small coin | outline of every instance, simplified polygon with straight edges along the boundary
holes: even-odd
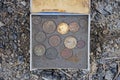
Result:
[[[49,40],[49,44],[54,47],[59,45],[61,41],[60,37],[58,35],[54,35],[50,37]]]
[[[43,32],[38,32],[35,37],[35,38],[37,42],[41,42],[45,41],[46,37],[45,33]]]
[[[41,20],[41,17],[37,16],[33,16],[32,20],[34,24],[40,24]]]
[[[66,34],[69,30],[68,24],[66,23],[60,23],[57,28],[57,31],[61,34]]]
[[[72,36],[69,36],[65,38],[64,43],[65,47],[69,49],[72,49],[76,47],[77,43],[77,42],[76,38]]]
[[[49,33],[53,33],[55,31],[56,27],[56,25],[54,21],[47,21],[43,23],[43,28],[44,32]]]
[[[45,52],[45,46],[41,44],[40,45],[36,45],[34,48],[34,53],[38,56],[42,56]]]
[[[54,59],[57,58],[58,54],[57,49],[53,47],[51,47],[47,49],[46,54],[45,53],[46,58],[50,59]]]
[[[74,22],[73,22],[69,24],[69,28],[71,32],[77,32],[79,29],[80,28],[78,23]]]
[[[71,49],[66,48],[61,52],[61,56],[66,59],[70,58],[72,55],[73,54]]]
[[[80,49],[84,47],[85,47],[85,41],[81,40],[79,40],[77,44],[77,47]]]

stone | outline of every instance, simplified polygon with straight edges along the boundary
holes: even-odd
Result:
[[[1,22],[0,23],[0,27],[4,26],[5,24]]]
[[[109,69],[107,72],[106,70],[105,79],[108,80],[113,80],[114,75],[113,74]]]

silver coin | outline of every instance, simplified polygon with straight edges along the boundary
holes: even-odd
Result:
[[[54,59],[57,58],[58,54],[57,49],[53,47],[51,47],[47,49],[46,54],[45,53],[46,58],[50,59]]]
[[[37,42],[41,42],[45,41],[46,37],[45,33],[43,32],[39,32],[35,35],[35,39]]]

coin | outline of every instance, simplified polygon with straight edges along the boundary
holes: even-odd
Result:
[[[42,56],[45,52],[45,46],[41,44],[40,45],[36,45],[34,48],[34,53],[38,56]]]
[[[34,24],[39,24],[41,21],[41,17],[37,16],[33,16],[32,20]]]
[[[47,49],[46,54],[45,53],[46,58],[51,59],[55,59],[58,55],[58,53],[56,49],[57,48],[51,47]]]
[[[77,47],[81,49],[81,48],[85,47],[85,41],[81,40],[79,40],[77,44]]]
[[[65,38],[64,43],[65,47],[69,49],[72,49],[76,47],[77,42],[76,38],[72,36],[69,36]]]
[[[59,45],[61,41],[60,37],[58,35],[54,35],[50,37],[49,40],[49,44],[54,47]]]
[[[66,59],[70,58],[72,55],[72,50],[67,48],[66,48],[61,52],[61,56]]]
[[[55,30],[56,29],[56,25],[54,21],[45,21],[43,24],[43,28],[44,32],[49,33],[53,33]]]
[[[45,41],[46,37],[45,33],[43,32],[38,32],[35,37],[36,41],[41,42]]]
[[[73,22],[69,24],[69,28],[71,32],[77,32],[79,29],[79,24],[75,22]]]
[[[57,31],[61,34],[66,34],[69,30],[68,24],[66,23],[60,23],[57,28]]]

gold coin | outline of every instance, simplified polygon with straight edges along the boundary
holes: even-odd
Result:
[[[57,28],[57,31],[61,34],[65,34],[69,31],[69,27],[67,23],[60,23]]]
[[[69,49],[72,49],[76,47],[77,43],[77,42],[76,38],[72,36],[69,36],[65,38],[64,43],[65,47]]]

